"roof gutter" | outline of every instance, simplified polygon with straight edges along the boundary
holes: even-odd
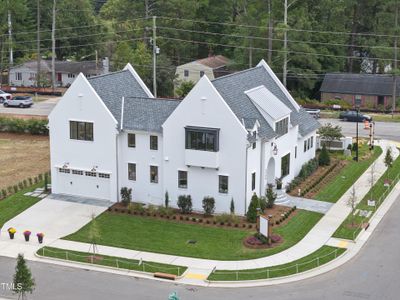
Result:
[[[124,113],[124,109],[125,97],[122,97],[121,112],[120,128],[120,131],[124,130],[123,129]]]

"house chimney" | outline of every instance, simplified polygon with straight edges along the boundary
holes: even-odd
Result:
[[[109,59],[110,58],[106,57],[104,58],[103,59],[103,73],[105,74],[109,73]]]

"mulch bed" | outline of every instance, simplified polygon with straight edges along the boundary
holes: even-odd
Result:
[[[280,241],[275,243],[267,244],[258,245],[254,245],[247,243],[247,238],[248,238],[247,236],[244,240],[243,238],[243,244],[246,248],[253,249],[267,249],[274,248],[282,244],[284,240],[283,240],[282,236]]]

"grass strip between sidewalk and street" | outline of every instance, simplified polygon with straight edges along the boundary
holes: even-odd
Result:
[[[151,273],[159,272],[181,276],[186,271],[187,267],[142,261],[98,254],[93,255],[93,253],[75,251],[50,247],[43,247],[36,252],[39,256],[59,259],[69,261],[92,264],[91,265],[112,267],[120,269],[130,270]]]
[[[386,170],[384,174],[379,178],[373,186],[359,203],[355,208],[361,210],[373,211],[369,217],[362,217],[358,214],[354,216],[350,213],[333,235],[333,237],[353,240],[357,237],[358,233],[362,230],[363,224],[367,224],[374,213],[379,207],[392,190],[396,184],[399,179],[400,173],[400,157],[399,155],[393,163],[392,167]],[[376,206],[368,206],[368,201],[372,197],[376,202]],[[391,183],[387,188],[384,185],[386,179],[389,179]],[[352,226],[353,223],[357,226]]]
[[[372,154],[369,158],[362,160],[358,162],[351,160],[330,183],[323,187],[319,193],[315,197],[316,200],[326,201],[327,202],[336,203],[344,194],[360,177],[377,158],[382,154],[382,150],[379,146],[375,146]],[[359,156],[362,157],[368,149],[368,147],[365,143],[364,145],[360,146],[360,151]]]
[[[100,235],[98,244],[114,247],[173,255],[220,260],[240,260],[257,258],[272,255],[291,247],[300,241],[315,225],[324,214],[296,209],[296,214],[285,224],[279,227],[273,227],[273,232],[282,236],[283,242],[275,247],[266,249],[248,249],[243,244],[243,239],[255,233],[250,231],[204,226],[196,224],[187,224],[177,221],[156,219],[138,216],[105,212],[95,219]],[[78,231],[64,238],[68,240],[90,243],[89,237],[91,222]],[[196,241],[190,244],[189,241]]]
[[[2,200],[0,200],[0,228],[2,228],[5,223],[16,216],[35,204],[42,199],[36,197],[26,196],[24,194],[31,191],[35,190],[36,188],[43,187],[44,183],[45,182],[41,182],[30,187],[22,190],[14,194],[9,196]]]
[[[263,268],[244,270],[233,271],[231,270],[217,270],[208,277],[208,280],[213,281],[233,281],[252,280],[276,278],[301,273],[323,265],[336,258],[342,254],[346,249],[327,246],[323,246],[311,254],[302,258],[286,264],[279,265]]]

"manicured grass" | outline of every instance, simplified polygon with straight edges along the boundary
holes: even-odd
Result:
[[[331,182],[322,188],[320,192],[315,196],[315,200],[319,200],[334,203],[336,203],[343,195],[353,184],[368,168],[382,153],[382,149],[380,147],[376,146],[373,151],[373,155],[367,159],[361,160],[357,163],[350,158],[349,162]],[[366,151],[369,151],[368,147],[365,143],[363,146],[360,146],[360,150],[359,157],[362,157]]]
[[[28,208],[40,201],[41,199],[36,197],[24,196],[24,193],[31,191],[39,187],[43,186],[42,182],[31,187],[18,192],[0,201],[0,228],[9,220],[21,213]]]
[[[326,246],[322,246],[321,248],[309,255],[289,263],[270,267],[246,270],[233,271],[227,270],[218,270],[209,276],[207,280],[214,281],[227,281],[248,280],[252,280],[272,278],[281,277],[303,272],[320,266],[334,259],[343,253],[345,249]]]
[[[92,263],[96,265],[106,266],[111,267],[122,269],[139,271],[151,273],[159,272],[177,275],[179,276],[183,274],[187,268],[180,266],[170,265],[143,261],[140,265],[138,260],[135,260],[118,257],[102,255],[96,254],[96,258],[91,259],[92,253],[81,252],[62,249],[50,247],[43,247],[37,251],[37,255],[48,257],[55,258],[72,261],[86,263]]]
[[[378,180],[375,184],[359,203],[356,208],[361,210],[365,210],[374,211],[375,208],[367,205],[368,200],[370,200],[372,194],[372,199],[377,200],[383,196],[381,195],[388,195],[395,185],[394,181],[389,187],[385,187],[384,184],[385,179],[389,178],[392,182],[400,173],[400,155],[394,162],[391,168],[384,173]],[[333,236],[338,238],[349,239],[354,239],[361,230],[359,226],[354,228],[349,226],[352,222],[355,224],[359,224],[368,222],[370,218],[365,218],[358,215],[353,218],[351,214],[350,214],[336,231]],[[376,209],[383,203],[385,197],[380,201],[376,201]]]
[[[137,250],[169,254],[174,255],[221,260],[234,260],[251,259],[271,255],[284,250],[299,242],[319,220],[323,215],[318,213],[298,210],[296,215],[280,228],[274,228],[274,232],[283,237],[284,242],[275,248],[258,250],[245,248],[242,243],[244,238],[252,234],[251,232],[238,229],[226,229],[222,228],[180,223],[176,221],[171,221],[128,215],[116,214],[105,212],[97,218],[97,224],[101,236],[97,244]],[[64,239],[84,242],[88,242],[90,223],[78,231]],[[196,240],[195,244],[188,243],[189,240]]]

